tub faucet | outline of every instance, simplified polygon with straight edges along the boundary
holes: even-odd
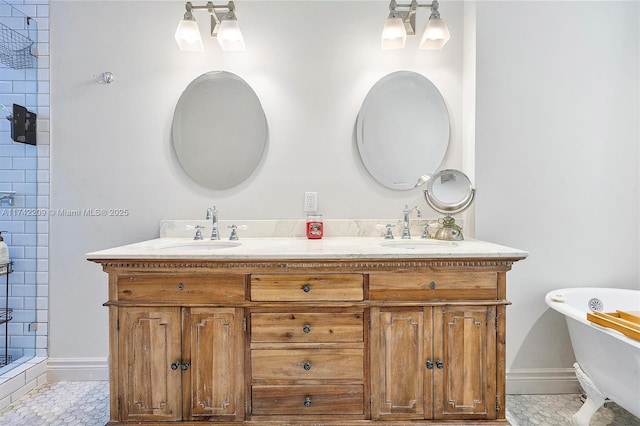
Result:
[[[212,220],[212,227],[211,240],[219,240],[220,238],[218,228],[218,211],[214,205],[213,208],[209,208],[207,209],[206,218],[208,220]]]
[[[402,239],[411,239],[410,230],[410,219],[409,217],[411,213],[415,211],[418,218],[422,218],[421,211],[417,206],[410,210],[406,204],[403,213],[403,224]]]

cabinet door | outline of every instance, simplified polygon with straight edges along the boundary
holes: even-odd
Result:
[[[119,308],[118,365],[121,371],[118,396],[122,421],[174,421],[182,419],[181,372],[179,368],[172,369],[172,364],[181,359],[181,323],[180,308],[131,308]]]
[[[372,394],[372,419],[388,418],[416,419],[431,418],[432,369],[426,369],[426,361],[432,352],[431,343],[432,317],[431,308],[371,308],[371,354],[372,374],[371,378]]]
[[[452,306],[434,308],[434,419],[494,419],[496,414],[496,345],[495,306]]]
[[[185,418],[193,420],[213,420],[222,417],[230,421],[244,420],[243,347],[243,322],[244,314],[242,309],[226,308],[192,308],[184,310],[185,320],[185,332],[183,338],[183,360],[190,365],[184,376],[184,404]]]

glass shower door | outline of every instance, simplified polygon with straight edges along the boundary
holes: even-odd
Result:
[[[14,6],[0,0],[0,116],[0,230],[9,248],[10,257],[13,263],[11,273],[0,273],[0,307],[5,314],[0,325],[0,371],[0,375],[34,357],[36,352],[38,261],[38,242],[39,220],[44,212],[38,209],[38,146],[26,143],[25,137],[19,137],[25,114],[38,114],[37,22]],[[30,126],[35,124],[35,117],[31,116]]]

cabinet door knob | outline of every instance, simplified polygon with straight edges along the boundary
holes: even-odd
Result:
[[[187,371],[189,369],[190,365],[190,363],[186,362],[181,365],[181,370],[183,371]]]
[[[306,407],[310,407],[312,403],[311,398],[311,396],[306,396],[304,400],[304,406]]]
[[[178,290],[182,291],[184,289],[184,285],[181,281],[177,286]]]
[[[437,360],[436,362],[436,366],[438,369],[442,369],[443,367],[443,362],[441,360]]]
[[[303,365],[304,370],[309,371],[311,368],[311,362],[309,361],[305,361],[304,360]]]
[[[432,281],[429,286],[431,290],[434,290],[436,287],[436,283]]]
[[[308,324],[303,327],[303,332],[308,334],[309,333],[311,332],[311,328]]]
[[[426,361],[426,368],[431,370],[432,368],[433,370],[433,366],[434,366],[432,361],[431,360],[427,360],[429,361]]]
[[[180,362],[176,361],[171,364],[171,369],[173,370],[177,370],[179,368],[180,364]]]
[[[311,286],[309,284],[305,284],[300,288],[306,293],[307,293],[311,291]]]

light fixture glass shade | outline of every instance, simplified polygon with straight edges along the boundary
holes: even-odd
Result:
[[[181,20],[179,23],[175,33],[175,39],[181,51],[200,52],[204,51],[203,44],[198,25],[195,20]]]
[[[217,39],[223,50],[228,51],[242,51],[246,50],[244,40],[237,20],[227,20],[229,19],[221,21],[219,28]]]
[[[391,49],[399,49],[405,47],[406,37],[407,35],[403,20],[399,17],[390,15],[385,23],[382,34],[382,49],[386,50]]]
[[[438,50],[443,48],[450,38],[450,33],[444,21],[438,18],[430,17],[420,40],[419,49],[425,49]]]

